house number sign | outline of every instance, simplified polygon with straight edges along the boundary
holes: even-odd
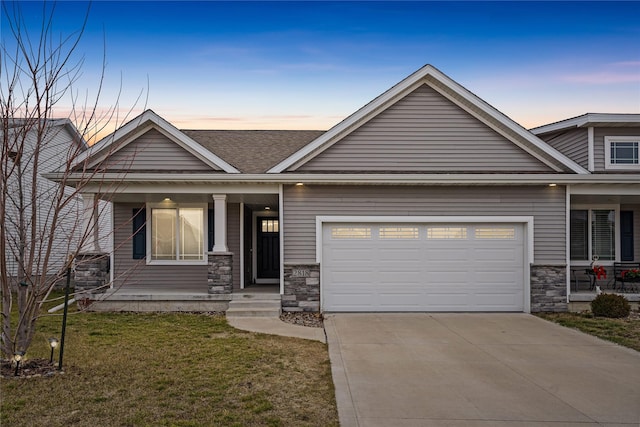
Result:
[[[308,269],[292,269],[292,277],[300,277],[305,278],[310,277],[310,270]]]

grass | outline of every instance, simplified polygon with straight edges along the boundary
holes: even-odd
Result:
[[[635,350],[640,352],[640,317],[637,316],[624,319],[613,319],[598,317],[594,317],[589,313],[546,313],[538,315],[541,317],[567,327],[577,329],[583,332],[621,345]]]
[[[338,425],[335,397],[326,345],[318,342],[239,331],[228,326],[224,317],[199,314],[75,313],[69,315],[64,355],[64,374],[44,378],[1,379],[0,425],[41,426],[45,425],[104,426],[325,426]],[[61,315],[44,317],[40,321],[37,334],[27,356],[33,358],[49,358],[47,337],[60,335]]]

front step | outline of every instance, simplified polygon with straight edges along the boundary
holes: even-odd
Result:
[[[279,294],[245,293],[233,293],[231,302],[229,300],[229,306],[226,312],[226,317],[270,317],[279,318],[281,311],[281,298]]]

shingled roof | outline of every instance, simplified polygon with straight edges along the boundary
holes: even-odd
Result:
[[[180,130],[186,135],[239,170],[244,173],[263,173],[289,156],[325,132],[314,130]]]

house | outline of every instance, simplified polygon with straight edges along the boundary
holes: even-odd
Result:
[[[92,300],[122,304],[172,300],[182,308],[209,301],[225,305],[237,293],[274,283],[285,311],[564,311],[573,301],[593,299],[595,291],[575,288],[574,270],[587,269],[596,253],[605,269],[621,258],[640,260],[640,179],[638,159],[640,115],[589,115],[529,130],[525,129],[432,66],[427,64],[326,132],[179,130],[149,109],[88,150],[75,178],[82,180],[82,170],[100,170],[93,185],[84,189],[100,198],[112,188],[114,240],[109,279],[114,290],[105,296],[91,295]],[[84,286],[81,276],[77,286],[91,289],[91,276]],[[631,222],[637,223],[628,237]]]
[[[3,214],[0,221],[3,232],[6,273],[11,283],[19,276],[19,270],[26,270],[27,275],[39,275],[44,269],[51,280],[66,267],[68,255],[76,251],[82,240],[83,206],[84,201],[70,187],[65,189],[65,202],[55,202],[59,192],[59,185],[42,177],[43,173],[53,170],[88,148],[87,144],[69,119],[35,119],[16,118],[4,121],[2,132],[3,138],[2,173],[4,186],[2,196]],[[109,251],[110,240],[107,235],[110,225],[106,220],[111,216],[105,214],[102,224],[101,249]],[[99,205],[107,213],[109,206],[104,202]],[[19,253],[24,244],[24,257]]]

